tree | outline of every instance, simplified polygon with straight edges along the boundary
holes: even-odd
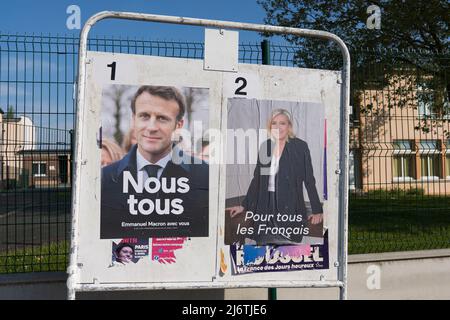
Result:
[[[10,105],[7,110],[7,112],[5,116],[6,119],[13,119],[15,114],[14,107]]]
[[[329,31],[338,35],[352,48],[370,48],[403,50],[408,49],[422,49],[440,55],[448,53],[450,44],[448,31],[450,6],[448,0],[425,0],[405,1],[382,0],[378,1],[354,0],[257,0],[267,13],[265,23],[294,27]],[[314,53],[304,53],[301,57],[304,63],[308,63],[322,67],[336,67],[336,60],[329,61],[329,51],[324,55],[316,55],[324,51],[323,47],[329,45],[321,43],[320,48],[316,48]],[[381,29],[369,29],[366,24],[370,15],[366,10],[372,5],[377,5],[381,10]],[[305,46],[312,41],[317,44],[315,40],[286,36],[287,40],[301,46]]]
[[[105,92],[105,96],[112,100],[113,104],[114,131],[113,135],[116,142],[121,146],[123,139],[124,135],[120,128],[122,119],[122,111],[123,97],[127,88],[122,85],[115,85],[117,86],[112,86]]]
[[[368,48],[377,54],[352,54],[352,69],[361,72],[374,65],[383,65],[383,83],[398,81],[399,65],[403,66],[401,72],[404,76],[407,69],[410,76],[406,78],[406,82],[410,88],[406,88],[405,79],[401,79],[403,86],[401,90],[415,89],[419,86],[428,90],[421,90],[418,95],[423,93],[423,97],[417,97],[423,101],[430,98],[429,92],[433,92],[432,98],[434,114],[446,114],[450,98],[449,53],[450,39],[449,35],[450,5],[448,0],[417,0],[413,1],[403,0],[346,0],[257,0],[266,12],[265,23],[293,27],[329,31],[339,36],[349,46],[351,53],[355,53],[359,50]],[[340,52],[333,43],[315,39],[286,36],[287,40],[300,48],[295,57],[295,61],[298,66],[317,68],[338,69],[342,65]],[[366,24],[371,14],[367,9],[372,5],[378,6],[381,14],[381,29],[369,29]],[[409,97],[405,97],[396,104],[401,107],[407,105]],[[362,86],[375,79],[371,79],[372,73],[365,73],[365,82]],[[357,83],[352,83],[353,89],[358,91]]]

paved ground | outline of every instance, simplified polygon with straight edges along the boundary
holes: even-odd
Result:
[[[38,245],[67,239],[70,228],[71,197],[69,188],[60,188],[58,189],[36,189],[12,192],[0,192],[0,252],[5,251],[7,247],[11,250],[15,250],[27,246]]]

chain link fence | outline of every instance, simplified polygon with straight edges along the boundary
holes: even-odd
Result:
[[[418,67],[410,60],[430,58],[429,65],[436,64],[436,57],[422,52],[406,52],[350,50],[353,58],[352,79],[352,115],[350,156],[349,253],[359,253],[446,248],[450,247],[450,141],[448,135],[448,67],[449,55],[438,57],[442,63],[433,71]],[[71,183],[73,140],[75,109],[73,100],[77,66],[79,39],[74,37],[23,35],[0,35],[0,103],[1,113],[0,161],[0,273],[10,273],[48,271],[64,271],[68,263],[71,211]],[[88,50],[132,54],[199,59],[203,58],[203,43],[152,41],[132,39],[90,38]],[[285,46],[270,45],[270,61],[272,65],[292,67],[296,65],[298,48]],[[239,62],[261,64],[264,56],[259,43],[239,45]],[[380,54],[390,58],[379,61]]]

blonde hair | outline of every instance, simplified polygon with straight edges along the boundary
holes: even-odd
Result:
[[[136,140],[135,134],[134,127],[131,127],[127,133],[125,135],[122,142],[122,149],[126,152],[128,152],[134,144],[132,142],[133,139]]]
[[[122,159],[125,153],[124,152],[119,146],[118,144],[111,140],[106,138],[102,139],[101,147],[110,155],[112,162],[115,162]]]
[[[292,115],[285,109],[283,109],[279,108],[281,109],[276,109],[272,111],[271,115],[267,124],[267,129],[269,133],[270,137],[271,135],[272,120],[279,115],[285,115],[288,120],[289,124],[289,128],[287,142],[290,138],[294,138],[296,137],[293,131],[293,124]]]

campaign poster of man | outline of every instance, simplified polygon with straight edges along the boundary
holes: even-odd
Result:
[[[225,245],[275,245],[318,244],[323,243],[323,224],[324,214],[323,205],[327,198],[326,163],[326,122],[323,104],[317,103],[243,99],[232,98],[228,102],[227,149],[225,224]]]
[[[100,239],[167,237],[207,237],[209,222],[209,169],[207,161],[207,142],[204,138],[204,133],[208,129],[209,109],[209,89],[201,88],[149,85],[136,86],[124,85],[108,85],[103,88],[102,97],[102,125],[98,139],[101,150],[101,206]]]

